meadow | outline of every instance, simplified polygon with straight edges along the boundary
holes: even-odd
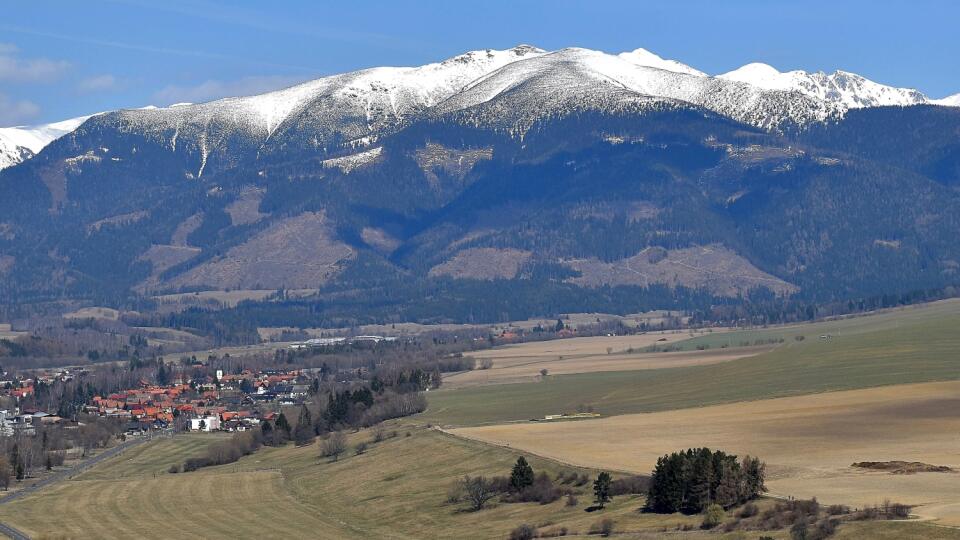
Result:
[[[589,408],[604,415],[639,413],[888,385],[960,379],[960,301],[946,301],[869,316],[810,324],[705,335],[671,345],[678,348],[734,351],[739,344],[776,343],[769,352],[721,363],[673,368],[552,375],[535,382],[481,386],[458,389],[442,389],[428,394],[430,406],[423,419],[448,426],[481,425],[534,419],[549,415]]]
[[[769,490],[774,496],[818,499],[827,504],[846,504],[862,507],[890,500],[918,506],[914,513],[960,527],[960,475],[955,472],[926,472],[911,474],[895,474],[852,467],[851,463],[863,461],[903,461],[942,465],[960,471],[956,440],[960,427],[960,381],[947,382],[902,385],[693,408],[649,414],[623,415],[588,421],[523,423],[456,429],[455,434],[534,453],[569,463],[640,473],[651,471],[660,455],[690,447],[707,446],[742,455],[762,456],[767,464]]]
[[[564,498],[550,504],[493,502],[480,512],[467,511],[464,504],[447,502],[450,485],[465,474],[506,475],[521,452],[459,438],[428,428],[399,423],[396,436],[374,444],[362,456],[349,453],[334,462],[318,457],[318,446],[266,448],[233,464],[172,475],[166,468],[194,454],[212,439],[208,436],[188,435],[157,441],[106,462],[72,480],[0,507],[0,520],[36,538],[192,538],[229,539],[280,536],[295,538],[458,538],[503,539],[519,524],[528,523],[544,531],[566,527],[569,534],[586,534],[601,518],[613,519],[618,538],[660,538],[664,533],[685,538],[707,537],[725,539],[756,538],[757,532],[720,534],[698,531],[701,516],[644,514],[637,511],[643,504],[643,495],[619,495],[601,512],[586,512],[592,497],[584,492],[575,506],[568,506]],[[960,531],[919,523],[854,523],[840,527],[842,538],[884,538],[960,540]],[[595,470],[566,465],[547,459],[526,455],[536,471],[595,474]],[[351,444],[370,440],[371,433],[363,431],[349,435]],[[777,540],[790,538],[787,530],[769,532]],[[767,500],[759,502],[762,508],[773,503]],[[676,529],[685,527],[692,530],[680,534]]]

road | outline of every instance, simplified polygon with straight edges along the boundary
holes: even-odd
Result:
[[[29,486],[12,493],[0,499],[0,504],[5,504],[19,499],[36,492],[50,485],[69,479],[82,472],[135,446],[162,436],[171,436],[173,432],[162,432],[161,434],[134,438],[123,442],[83,461],[69,468],[53,473]],[[8,525],[0,523],[0,533],[5,535],[15,540],[30,540],[28,535]]]

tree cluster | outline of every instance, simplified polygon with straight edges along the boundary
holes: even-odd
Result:
[[[765,464],[758,459],[747,456],[738,462],[737,456],[704,448],[698,448],[670,454],[659,458],[651,479],[646,506],[646,510],[661,513],[681,512],[688,514],[700,513],[713,503],[725,508],[730,508],[755,498],[765,491]]]

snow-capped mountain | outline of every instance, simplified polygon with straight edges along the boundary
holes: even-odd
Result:
[[[918,90],[892,87],[874,82],[857,74],[838,70],[831,74],[820,72],[810,73],[800,70],[781,72],[769,65],[761,63],[751,63],[730,72],[719,75],[719,79],[742,82],[766,90],[795,91],[828,103],[838,104],[846,108],[857,108],[883,106],[903,106],[927,103],[929,99]]]
[[[382,67],[331,76],[261,95],[101,113],[42,149],[37,156],[0,174],[0,258],[3,291],[86,297],[134,292],[237,288],[327,287],[357,292],[360,306],[391,287],[405,303],[436,280],[476,279],[464,267],[484,266],[485,275],[513,281],[489,290],[525,297],[566,286],[586,288],[575,296],[590,300],[594,287],[645,286],[650,283],[731,294],[732,288],[772,283],[772,292],[799,289],[812,295],[871,294],[897,278],[913,290],[951,284],[960,251],[955,225],[960,214],[960,108],[866,106],[930,102],[921,95],[884,86],[850,74],[782,74],[768,67],[752,66],[718,77],[640,49],[620,54],[573,48],[550,52],[525,45],[504,51],[476,51],[420,67]],[[14,159],[22,159],[83,119],[71,124],[15,131]],[[462,292],[481,302],[488,289],[476,282]],[[638,279],[637,267],[666,281]],[[716,286],[716,276],[741,277]],[[500,302],[482,309],[502,314]],[[936,103],[958,104],[955,96]]]
[[[634,64],[641,66],[651,67],[679,73],[685,73],[690,75],[703,76],[707,76],[707,74],[692,67],[674,60],[664,59],[657,55],[643,48],[639,48],[629,52],[620,53],[618,56],[622,59]]]
[[[885,86],[841,70],[831,75],[796,71],[782,73],[764,64],[755,64],[715,77],[675,60],[668,60],[642,48],[616,55],[576,48],[548,52],[525,44],[512,49],[472,51],[440,62],[417,67],[380,67],[326,77],[284,89],[253,96],[228,98],[201,104],[179,104],[163,108],[149,107],[104,114],[89,126],[90,131],[112,130],[134,134],[188,157],[191,176],[198,177],[216,167],[236,165],[239,156],[269,157],[297,150],[325,153],[372,145],[377,139],[426,113],[433,117],[462,110],[461,118],[522,132],[540,116],[581,109],[694,106],[770,131],[838,118],[847,108],[924,103],[930,101],[918,91]],[[31,146],[1,141],[4,147],[4,166],[15,164],[34,151]],[[948,98],[937,103],[956,104]],[[64,131],[76,127],[65,122]]]
[[[37,153],[52,141],[74,130],[81,124],[90,117],[89,115],[52,123],[33,126],[24,126],[0,128],[0,170],[17,164]]]
[[[960,93],[943,98],[931,101],[931,103],[939,105],[948,106],[960,107]]]
[[[433,109],[433,115],[457,113],[461,121],[475,125],[490,125],[521,135],[536,121],[546,117],[561,116],[577,110],[590,109],[620,112],[626,108],[695,106],[765,129],[778,129],[787,125],[804,125],[840,116],[842,110],[838,106],[794,92],[766,89],[739,82],[710,77],[679,63],[663,60],[642,50],[617,56],[587,49],[569,48],[516,61],[478,79]]]
[[[199,104],[180,104],[171,107],[119,111],[100,120],[104,123],[121,125],[122,129],[137,132],[174,150],[180,148],[200,155],[200,165],[194,175],[202,177],[210,157],[221,159],[237,144],[254,148],[261,154],[280,152],[307,145],[315,150],[325,150],[328,146],[345,144],[364,145],[377,138],[382,132],[399,126],[406,119],[442,101],[479,77],[519,59],[541,55],[545,51],[529,46],[519,46],[508,50],[486,50],[469,52],[444,61],[417,67],[380,67],[322,78],[285,89],[254,96],[230,98]],[[243,141],[236,140],[239,133]]]

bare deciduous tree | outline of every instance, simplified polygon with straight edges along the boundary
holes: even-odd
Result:
[[[342,454],[346,451],[347,445],[346,435],[341,432],[334,432],[325,440],[321,443],[321,457],[326,457],[331,459],[331,461],[337,461]]]
[[[483,509],[487,502],[497,495],[492,483],[482,476],[471,477],[466,475],[462,481],[463,491],[473,510],[476,511]]]

